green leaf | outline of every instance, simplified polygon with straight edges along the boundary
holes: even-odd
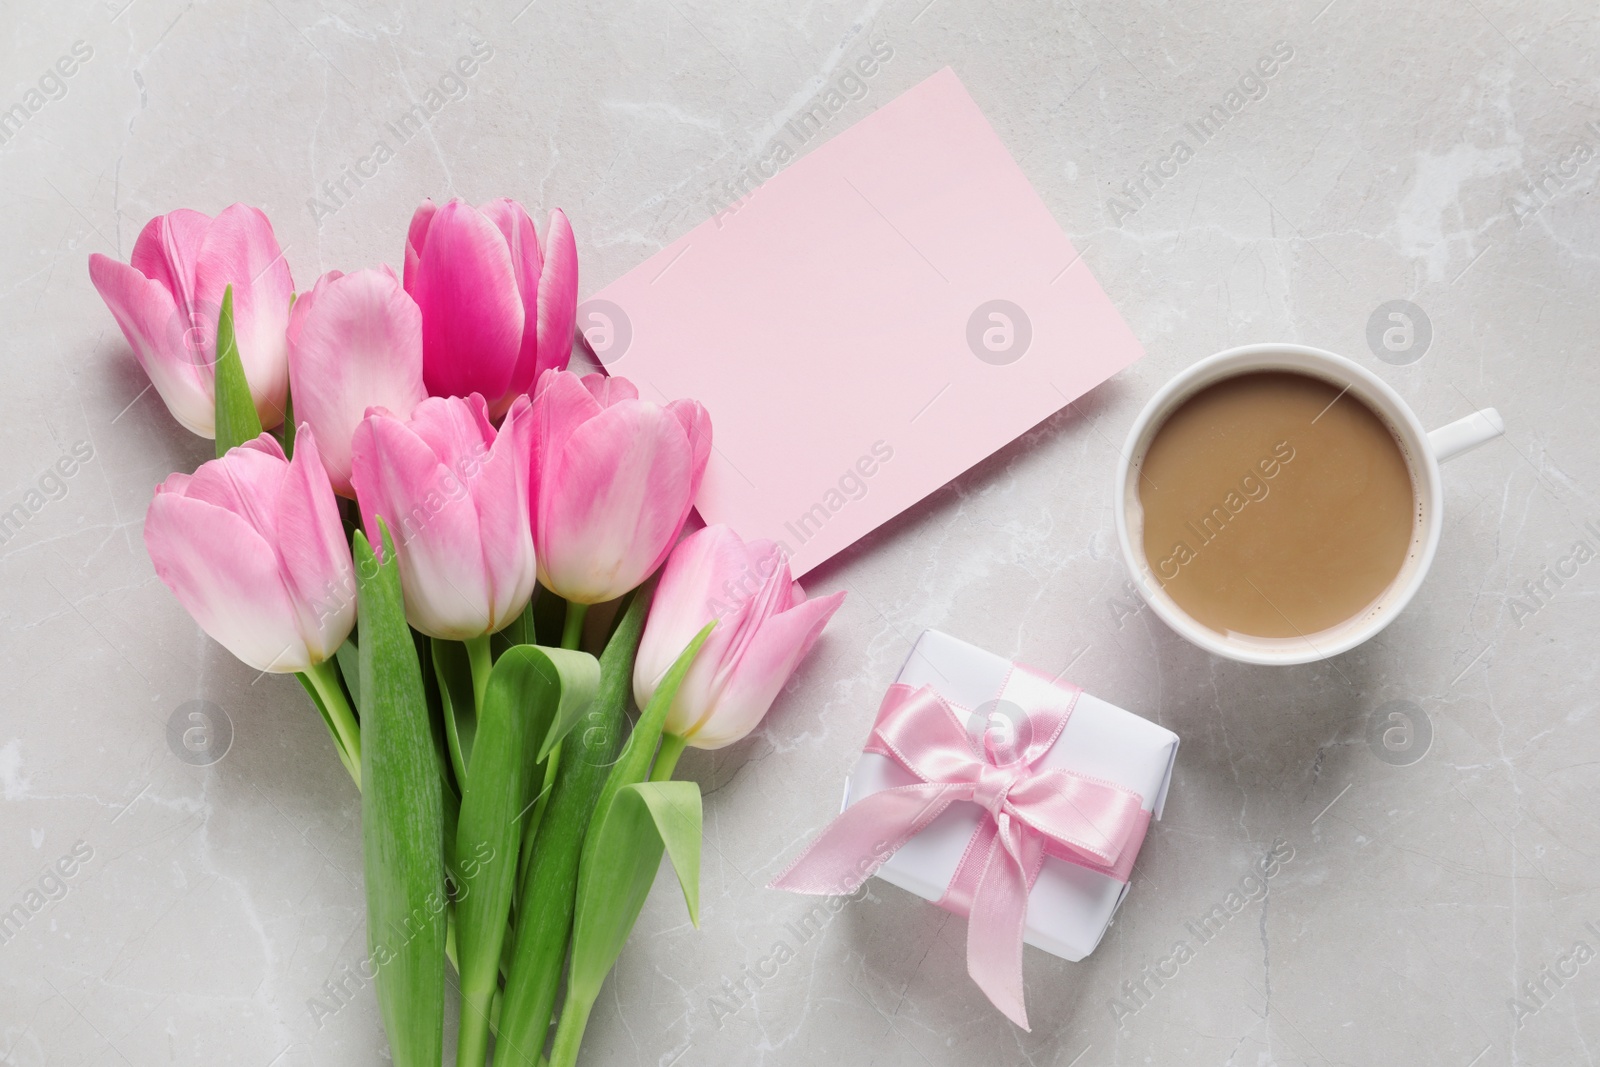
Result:
[[[362,760],[362,825],[369,953],[376,967],[375,987],[394,1062],[399,1067],[438,1067],[442,1059],[447,899],[444,882],[444,839],[442,790],[416,648],[405,620],[399,571],[392,539],[379,519],[385,561],[379,564],[364,534],[358,532],[353,541],[361,628],[359,688],[363,695]]]
[[[543,764],[553,748],[560,743],[589,709],[592,704],[598,688],[600,676],[599,662],[591,654],[579,651],[553,648],[541,648],[537,650],[557,663],[568,661],[585,664],[584,671],[592,669],[592,677],[584,676],[586,688],[575,687],[565,673],[558,707],[546,730],[534,761]],[[534,646],[517,646],[526,649]],[[515,647],[509,654],[517,652]]]
[[[477,717],[469,656],[465,645],[459,641],[431,639],[433,664],[442,704],[442,714],[451,762],[458,786],[464,791],[477,728]]]
[[[597,843],[595,855],[603,871],[576,905],[568,995],[593,999],[625,945],[655,878],[664,847],[672,859],[692,921],[698,926],[698,887],[702,810],[699,786],[691,781],[631,784],[619,792],[603,819],[594,827]]]
[[[632,690],[632,673],[651,598],[642,590],[634,593],[599,661],[601,676],[597,697],[563,745],[557,775],[544,816],[531,840],[525,839],[516,916],[517,923],[496,1050],[496,1067],[539,1067],[566,956],[573,914],[580,855],[597,799],[621,747]]]
[[[541,741],[546,752],[561,721],[574,722],[594,697],[600,678],[598,661],[586,653],[521,645],[509,649],[495,665],[487,681],[463,796],[456,838],[454,872],[463,887],[457,904],[457,942],[463,1003],[457,1067],[483,1067],[487,1046],[491,1002],[496,989],[502,947],[515,880],[523,820],[531,807],[529,783],[534,769],[526,756]]]
[[[676,694],[701,647],[717,624],[713,619],[691,641],[664,676],[641,715],[628,739],[621,756],[612,769],[596,805],[596,814],[602,816],[617,793],[627,785],[642,782],[646,779],[659,742],[667,714]],[[584,861],[587,866],[590,845],[586,843]],[[583,875],[580,874],[579,897],[583,895]],[[596,835],[591,830],[590,841]]]
[[[699,877],[703,823],[702,798],[698,782],[646,782],[628,788],[624,794],[641,798],[649,809],[656,830],[674,867],[692,924],[698,929]]]
[[[575,1062],[586,1021],[606,975],[630,933],[656,871],[667,834],[655,820],[656,812],[638,791],[649,771],[670,706],[702,645],[717,624],[712,620],[694,638],[668,670],[643,712],[601,792],[581,855],[572,941],[572,959],[567,991],[550,1060],[551,1067],[566,1067]],[[625,829],[607,830],[614,808],[643,803],[655,827],[653,847],[649,835]],[[693,917],[697,923],[697,890],[691,891],[686,875],[698,884],[698,846],[695,842],[693,871],[678,870]],[[641,823],[638,812],[619,813],[617,826],[626,828]],[[688,819],[688,803],[681,801],[672,806]],[[649,783],[646,790],[689,783]],[[696,789],[693,811],[698,828],[699,802]],[[631,852],[618,842],[632,844]]]
[[[232,291],[230,284],[224,293],[216,336],[217,350],[214,368],[215,432],[216,455],[220,458],[231,448],[258,437],[263,431],[242,364],[235,336]]]
[[[575,1064],[588,1016],[607,976],[623,949],[652,886],[664,850],[671,856],[692,920],[698,927],[698,885],[702,819],[701,795],[696,782],[651,782],[631,784],[620,790],[604,815],[590,829],[600,873],[588,881],[578,900],[574,923],[567,993],[549,1061],[551,1067],[570,1067]]]

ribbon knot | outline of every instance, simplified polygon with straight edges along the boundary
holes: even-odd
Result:
[[[974,785],[972,801],[987,810],[994,819],[998,820],[1004,809],[1008,793],[1025,773],[1025,769],[1016,764],[1003,768],[984,763],[979,765],[977,781]]]
[[[975,752],[964,719],[931,687],[890,686],[864,751],[889,757],[916,778],[916,782],[863,796],[840,814],[770,887],[830,896],[852,893],[896,851],[956,802],[970,801],[987,811],[938,904],[968,918],[967,971],[991,1001],[1016,1023],[1028,1030],[1022,984],[1022,952],[1028,897],[1047,854],[1126,882],[1150,818],[1138,794],[1119,785],[1060,768],[1043,770],[1036,766],[1061,736],[1081,689],[1049,679],[1019,665],[1008,675],[1000,697],[1023,712],[1020,755],[1001,767]]]

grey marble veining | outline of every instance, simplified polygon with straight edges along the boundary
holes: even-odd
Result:
[[[950,63],[1149,350],[1145,359],[807,578],[812,591],[848,590],[846,603],[757,736],[715,755],[691,752],[681,766],[707,790],[702,929],[692,930],[664,873],[590,1025],[585,1062],[599,1064],[1436,1065],[1591,1064],[1600,1052],[1600,741],[1595,650],[1600,567],[1573,546],[1600,546],[1596,448],[1600,135],[1600,32],[1589,12],[1545,1],[989,4],[960,0],[755,5],[678,0],[631,4],[108,0],[11,8],[2,15],[0,109],[23,107],[0,140],[6,239],[0,247],[0,511],[42,494],[26,525],[0,545],[0,913],[22,902],[29,918],[0,940],[0,1064],[349,1064],[385,1057],[375,1001],[352,974],[364,951],[358,799],[293,679],[256,676],[203,636],[154,576],[140,534],[151,486],[209,453],[165,414],[87,279],[89,252],[125,256],[152,213],[248,200],[269,212],[302,289],[323,270],[400,262],[408,214],[422,196],[507,196],[568,211],[579,239],[583,293],[594,292],[715,210],[784,141],[789,119],[815,106],[871,35],[894,53],[830,121],[838,130]],[[1288,339],[1350,354],[1389,381],[1431,426],[1494,404],[1507,437],[1445,466],[1445,534],[1432,575],[1405,614],[1372,643],[1325,664],[1274,670],[1218,661],[1181,642],[1127,592],[1108,507],[1115,452],[1144,398],[1181,367],[1222,347]],[[963,923],[882,882],[833,908],[762,888],[829,817],[882,690],[921,628],[930,626],[1052,671],[1183,735],[1167,811],[1143,849],[1130,896],[1098,952],[1078,965],[1027,951],[1030,1034],[1006,1023],[965,977]],[[196,702],[232,724],[226,757],[202,767],[178,759],[167,733]],[[1392,300],[1410,301],[1431,325],[1429,344],[1378,359],[1368,321]],[[1230,911],[1229,897],[1274,845],[1290,857],[1254,898]],[[1240,81],[1282,41],[1292,55],[1257,84]],[[41,480],[75,446],[92,454],[69,479]],[[1194,124],[1239,91],[1228,122],[1202,138]],[[470,78],[450,73],[478,41],[493,51]],[[429,121],[403,140],[390,126],[420,103]],[[70,78],[49,75],[77,47]]]

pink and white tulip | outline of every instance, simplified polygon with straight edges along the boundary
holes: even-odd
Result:
[[[92,281],[119,324],[141,366],[177,421],[199,436],[215,438],[214,381],[216,331],[225,289],[232,285],[235,333],[246,378],[262,425],[270,430],[283,422],[288,381],[286,335],[293,281],[268,219],[258,208],[235,203],[214,218],[185,208],[151,219],[137,238],[128,265],[97,253],[88,262]]]
[[[540,583],[568,600],[590,605],[613,599],[642,584],[668,556],[699,490],[711,446],[711,424],[704,407],[692,400],[676,400],[664,406],[638,399],[637,389],[626,379],[595,374],[582,377],[567,371],[550,371],[540,378],[533,403],[535,492],[532,517]]]
[[[176,472],[157,488],[145,522],[144,538],[156,572],[204,631],[253,669],[278,673],[304,671],[330,658],[349,635],[356,616],[354,568],[337,505],[320,458],[314,431],[302,426],[291,461],[272,437],[266,433],[203,465],[192,475]]]
[[[392,270],[386,267],[347,274],[332,270],[320,278],[313,289],[296,299],[288,325],[288,358],[296,420],[307,422],[317,434],[328,473],[336,493],[353,499],[351,442],[355,431],[370,407],[379,407],[404,420],[428,396],[423,384],[422,327],[421,313]]]
[[[475,392],[488,398],[491,418],[500,419],[516,396],[527,393],[545,370],[565,368],[570,357],[577,302],[578,271],[576,245],[570,225],[561,210],[551,211],[542,249],[531,218],[520,204],[505,197],[475,207],[457,198],[440,207],[425,199],[415,212],[408,235],[404,274],[405,288],[420,306],[423,320],[424,378],[430,395],[465,396]]]
[[[529,602],[536,576],[528,510],[531,413],[526,397],[515,402],[498,433],[490,422],[483,397],[475,394],[468,398],[431,397],[419,403],[408,421],[376,409],[361,423],[354,434],[352,479],[368,537],[379,543],[377,519],[383,517],[395,542],[408,621],[417,629],[436,638],[466,640],[497,631],[514,619]]]
[[[674,699],[663,729],[694,747],[717,750],[743,738],[756,727],[844,598],[843,591],[810,601],[792,577],[786,558],[771,540],[744,541],[727,526],[714,525],[689,534],[673,551],[657,588],[635,663],[634,692],[640,707],[644,707],[675,660],[707,622],[719,620],[696,657]]]

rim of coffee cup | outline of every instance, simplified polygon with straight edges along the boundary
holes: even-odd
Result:
[[[1436,554],[1442,523],[1439,467],[1426,431],[1410,406],[1392,387],[1356,362],[1329,351],[1292,343],[1257,343],[1228,349],[1198,361],[1174,376],[1153,395],[1135,419],[1121,453],[1114,486],[1114,514],[1120,550],[1139,594],[1166,624],[1191,643],[1224,658],[1257,665],[1297,665],[1329,659],[1359,645],[1383,630],[1412,601]],[[1407,460],[1419,519],[1407,559],[1387,590],[1362,612],[1329,629],[1294,638],[1271,639],[1221,633],[1198,622],[1181,609],[1156,578],[1141,546],[1134,542],[1136,527],[1129,514],[1138,504],[1133,482],[1157,431],[1183,402],[1205,387],[1238,374],[1275,369],[1300,372],[1329,381],[1355,394],[1389,426]]]

